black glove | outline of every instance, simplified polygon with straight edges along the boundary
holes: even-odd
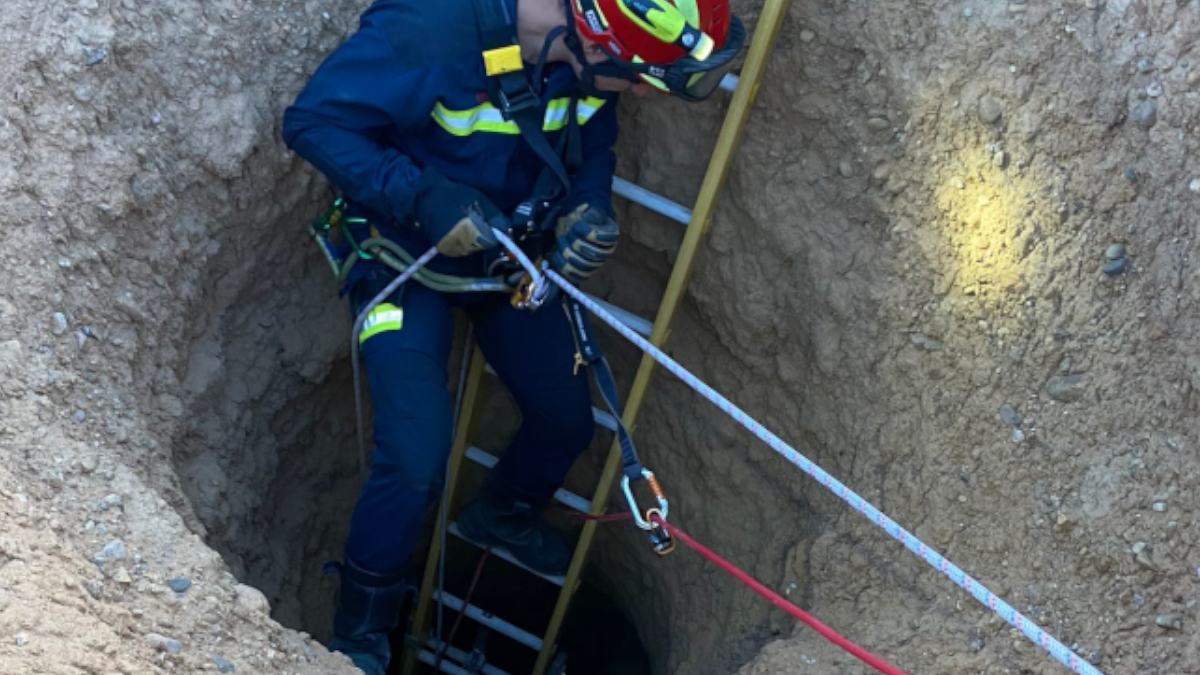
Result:
[[[569,214],[559,218],[556,228],[557,242],[556,249],[551,258],[552,267],[576,284],[580,283],[592,276],[615,252],[619,236],[619,225],[602,209],[583,204]]]
[[[495,246],[499,243],[492,232],[492,228],[507,230],[510,224],[500,211],[479,191],[468,186],[450,181],[431,170],[426,170],[418,186],[415,202],[416,220],[421,229],[442,254],[453,257],[463,257]]]

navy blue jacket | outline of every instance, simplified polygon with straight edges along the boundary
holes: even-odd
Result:
[[[283,138],[291,148],[317,168],[354,203],[366,209],[382,231],[418,254],[430,244],[412,225],[415,184],[425,169],[434,169],[450,180],[476,187],[506,214],[530,195],[544,165],[511,124],[488,101],[481,45],[472,0],[377,0],[361,17],[359,30],[327,57],[283,117]],[[611,182],[616,160],[612,150],[617,134],[615,98],[583,98],[577,103],[584,162],[573,178],[566,208],[586,202],[611,211]],[[556,62],[545,66],[542,97],[546,135],[553,145],[564,126],[567,100],[578,84],[571,66]],[[469,274],[460,264],[440,267]],[[515,0],[504,0],[515,17]]]

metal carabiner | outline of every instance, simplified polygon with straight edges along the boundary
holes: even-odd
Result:
[[[510,300],[511,305],[515,308],[520,309],[536,310],[542,306],[549,295],[550,284],[545,277],[541,278],[542,284],[537,284],[530,273],[526,272],[518,282]]]
[[[653,512],[665,521],[669,511],[669,503],[653,472],[643,467],[641,476],[648,482],[652,493],[658,502],[658,509],[647,510],[643,513],[632,491],[631,482],[628,474],[622,477],[621,486],[624,493],[635,524],[642,530],[651,531],[656,527],[651,521],[650,517]]]
[[[665,557],[671,554],[675,549],[675,541],[667,529],[657,521],[666,522],[661,512],[656,508],[647,509],[646,518],[653,525],[649,535],[649,540],[656,554],[660,557]]]

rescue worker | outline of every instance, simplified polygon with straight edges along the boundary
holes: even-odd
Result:
[[[659,90],[693,101],[709,96],[729,68],[745,34],[722,0],[377,0],[362,14],[359,29],[327,58],[283,117],[284,140],[342,191],[359,223],[350,229],[359,238],[384,235],[416,256],[436,244],[435,272],[471,277],[488,276],[499,258],[492,227],[508,230],[521,222],[555,269],[576,283],[586,281],[613,255],[619,237],[611,202],[618,92]],[[575,347],[568,315],[556,306],[533,311],[514,308],[507,296],[440,293],[410,282],[372,310],[359,337],[374,409],[374,448],[369,473],[353,512],[343,560],[332,647],[345,653],[367,674],[384,674],[390,657],[387,634],[395,628],[406,588],[403,574],[425,515],[438,493],[451,440],[452,409],[445,371],[452,339],[452,307],[464,309],[484,356],[513,395],[522,415],[522,424],[479,497],[458,517],[459,528],[476,541],[505,548],[530,567],[549,574],[564,573],[572,552],[567,540],[538,516],[592,437],[591,399],[586,374],[575,366]],[[344,289],[355,316],[396,274],[375,260],[357,264]]]

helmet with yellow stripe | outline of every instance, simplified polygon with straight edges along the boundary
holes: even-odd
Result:
[[[744,30],[737,18],[731,15],[728,0],[567,0],[573,15],[573,29],[580,36],[598,45],[608,56],[611,63],[638,79],[666,92],[691,100],[702,99],[712,93],[732,66],[734,58],[744,42]]]

